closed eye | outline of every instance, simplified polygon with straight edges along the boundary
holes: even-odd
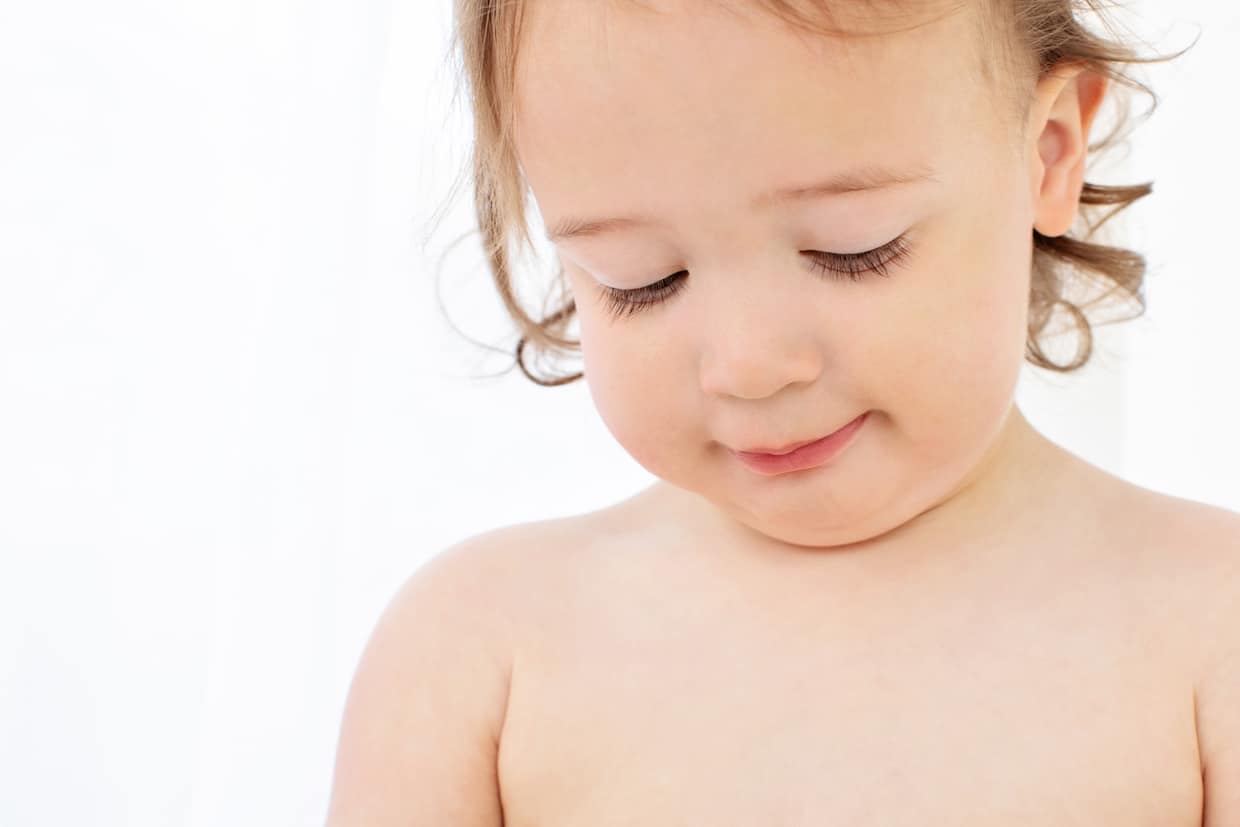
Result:
[[[889,268],[904,263],[910,252],[905,235],[901,235],[890,242],[872,250],[854,254],[842,254],[818,251],[802,251],[809,259],[811,269],[831,279],[859,281],[871,273],[884,277],[890,277]],[[636,289],[624,290],[601,285],[600,289],[608,313],[614,318],[627,316],[667,301],[683,288],[688,271],[681,270],[651,284]]]

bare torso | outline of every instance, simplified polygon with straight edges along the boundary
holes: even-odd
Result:
[[[685,532],[673,530],[670,491],[661,485],[603,512],[547,524],[544,547],[531,553],[529,626],[516,657],[498,758],[506,827],[901,825],[1200,825],[1202,800],[1192,677],[1196,653],[1186,619],[1193,589],[1175,545],[1192,541],[1166,529],[1178,502],[1080,465],[1054,519],[1000,547],[896,550],[871,557],[824,552],[779,556],[733,554],[684,542]]]

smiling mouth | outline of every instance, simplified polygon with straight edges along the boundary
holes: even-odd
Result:
[[[783,456],[803,447],[835,435],[848,428],[864,416],[863,414],[830,434],[794,443],[775,449],[734,449],[736,453],[753,456]]]
[[[764,476],[770,476],[811,469],[829,463],[850,445],[868,418],[869,410],[835,432],[792,448],[784,453],[732,451],[733,455],[751,471]]]
[[[779,449],[770,449],[764,450],[752,449],[741,451],[738,453],[751,454],[755,454],[773,456],[778,456],[785,455],[801,447],[817,441],[823,437],[797,442]]]

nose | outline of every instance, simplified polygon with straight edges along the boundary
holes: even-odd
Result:
[[[705,309],[700,345],[700,387],[708,395],[755,399],[772,396],[788,385],[815,382],[824,367],[820,336],[816,336],[809,308],[797,305],[805,299],[791,291],[775,289],[765,290],[759,286],[754,288],[720,290]],[[731,281],[727,288],[735,287],[736,281]]]

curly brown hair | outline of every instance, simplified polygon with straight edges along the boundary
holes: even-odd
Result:
[[[561,269],[537,319],[524,310],[514,292],[511,241],[532,252],[526,213],[527,186],[521,172],[513,138],[515,77],[527,0],[454,0],[453,52],[462,60],[458,78],[469,86],[474,136],[471,158],[477,224],[493,282],[508,313],[521,332],[513,362],[531,382],[549,387],[579,380],[584,374],[538,376],[531,372],[524,356],[531,343],[551,353],[573,354],[581,343],[564,335],[576,311]],[[1112,216],[1153,192],[1152,182],[1118,186],[1083,182],[1076,228],[1053,238],[1031,229],[1033,247],[1026,362],[1064,374],[1082,368],[1092,356],[1094,325],[1136,319],[1145,313],[1146,258],[1135,251],[1090,240]],[[1143,120],[1159,105],[1157,95],[1145,84],[1124,73],[1123,65],[1163,62],[1179,56],[1193,46],[1166,56],[1142,57],[1116,33],[1102,0],[947,0],[947,13],[972,4],[977,10],[980,73],[1014,127],[1015,146],[1022,145],[1035,82],[1061,65],[1080,65],[1128,89],[1143,91],[1152,100]],[[868,30],[840,27],[832,3],[822,0],[742,0],[782,19],[799,32],[832,37],[872,37],[899,30],[898,25]],[[834,0],[834,6],[865,9],[859,19],[894,21],[926,12],[927,0]],[[1106,137],[1087,146],[1093,154],[1113,147],[1127,137],[1132,128],[1128,96],[1120,96],[1116,125]],[[1076,355],[1061,364],[1045,351],[1050,339],[1065,332],[1076,335]],[[1085,313],[1106,298],[1129,313],[1100,322]],[[1097,16],[1112,37],[1104,37],[1088,29],[1081,18],[1089,12]],[[1070,298],[1071,290],[1091,285],[1101,293],[1089,299]],[[1067,313],[1068,325],[1064,331],[1049,328],[1058,311]]]

